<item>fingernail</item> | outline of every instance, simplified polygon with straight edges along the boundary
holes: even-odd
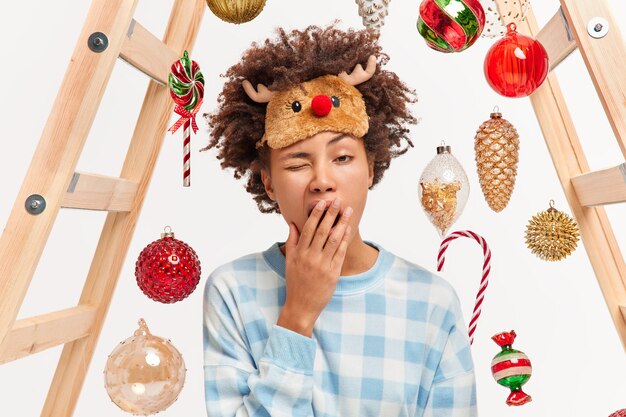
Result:
[[[321,209],[325,207],[326,202],[323,200],[321,200],[317,203],[316,208]]]
[[[332,203],[333,207],[337,208],[338,207],[340,206],[340,200],[339,198],[335,198]]]
[[[344,212],[344,216],[348,217],[353,213],[353,209],[350,207],[348,207]]]

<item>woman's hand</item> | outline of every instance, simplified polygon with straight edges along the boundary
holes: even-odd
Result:
[[[348,223],[353,210],[349,206],[345,209],[336,226],[332,227],[341,209],[341,202],[337,197],[330,206],[320,223],[320,219],[325,211],[326,203],[323,199],[313,210],[299,234],[295,224],[289,223],[289,236],[285,244],[286,254],[286,300],[278,319],[278,325],[310,337],[316,320],[330,300],[334,292],[340,276],[348,245],[351,227]]]

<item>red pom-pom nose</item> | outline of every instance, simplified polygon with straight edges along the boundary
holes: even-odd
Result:
[[[324,95],[318,95],[313,98],[311,105],[312,110],[317,116],[322,117],[328,115],[332,108],[332,104],[331,100],[328,96]]]

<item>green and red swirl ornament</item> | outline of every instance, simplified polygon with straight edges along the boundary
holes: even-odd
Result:
[[[478,0],[423,0],[420,6],[420,13],[417,23],[418,32],[426,41],[428,46],[440,52],[460,52],[471,46],[480,36],[485,25],[485,11]]]
[[[492,361],[491,368],[492,374],[497,383],[509,388],[511,392],[505,403],[510,406],[518,406],[526,404],[532,400],[531,396],[523,392],[521,387],[530,379],[532,372],[532,367],[529,358],[522,352],[511,348],[517,334],[513,331],[500,333],[493,336],[492,340],[502,348],[502,351],[495,356]]]
[[[171,95],[176,105],[174,110],[180,117],[169,130],[173,135],[182,125],[184,138],[183,145],[183,186],[187,187],[190,186],[190,141],[191,129],[196,134],[198,129],[196,122],[196,115],[200,108],[202,103],[204,92],[204,78],[196,61],[192,61],[189,57],[188,52],[185,50],[182,58],[172,64],[168,80]]]

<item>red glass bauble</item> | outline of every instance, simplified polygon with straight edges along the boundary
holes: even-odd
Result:
[[[484,62],[484,72],[489,85],[498,93],[507,97],[523,97],[532,94],[544,81],[547,76],[549,69],[547,52],[540,42],[527,36],[522,35],[516,32],[514,23],[510,23],[505,37],[497,42],[489,49]]]
[[[151,299],[164,303],[173,303],[182,300],[191,294],[199,283],[201,272],[200,262],[194,250],[184,242],[174,238],[174,234],[166,231],[159,240],[154,241],[144,248],[136,261],[135,274],[138,286]]]
[[[622,409],[622,410],[617,411],[609,416],[610,417],[626,417],[626,409]]]

